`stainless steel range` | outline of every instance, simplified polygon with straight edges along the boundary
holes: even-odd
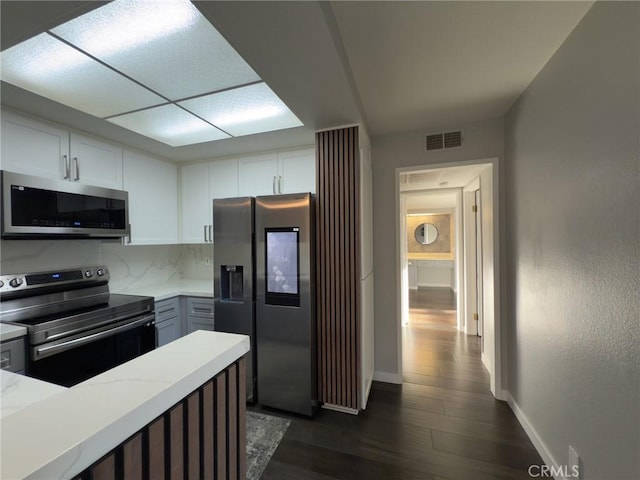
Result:
[[[92,266],[74,269],[9,275],[0,275],[0,321],[26,327],[28,331],[26,375],[66,386],[71,386],[149,351],[156,347],[154,299],[150,297],[113,294],[109,293],[109,272],[106,266]]]

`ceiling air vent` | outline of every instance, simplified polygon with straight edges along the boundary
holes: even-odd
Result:
[[[462,145],[462,132],[460,131],[451,132],[434,134],[427,135],[426,140],[426,147],[427,151],[459,147]]]
[[[443,138],[443,134],[431,134],[433,135],[428,135],[426,138],[427,141],[426,145],[427,147],[427,151],[433,150],[442,149],[444,145]]]

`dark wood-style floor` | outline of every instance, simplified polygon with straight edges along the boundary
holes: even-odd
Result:
[[[293,417],[289,428],[261,478],[265,480],[290,480],[415,479],[454,480],[530,479],[526,469],[533,464],[541,465],[542,461],[507,405],[494,399],[489,390],[489,377],[480,361],[480,339],[457,332],[455,326],[455,297],[449,289],[421,289],[410,296],[410,322],[403,331],[404,383],[399,385],[374,382],[366,410],[355,416],[321,409],[313,420]]]

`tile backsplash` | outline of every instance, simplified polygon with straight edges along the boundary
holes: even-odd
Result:
[[[213,253],[211,245],[179,245],[123,246],[117,240],[4,240],[0,242],[0,272],[4,274],[43,271],[70,268],[86,265],[107,265],[111,275],[110,285],[112,290],[142,287],[182,278],[212,280],[213,275],[211,262]]]

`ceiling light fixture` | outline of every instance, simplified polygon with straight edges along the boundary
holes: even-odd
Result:
[[[2,80],[76,109],[102,118],[123,127],[170,145],[177,146],[302,126],[300,121],[189,0],[116,0],[0,53]]]

